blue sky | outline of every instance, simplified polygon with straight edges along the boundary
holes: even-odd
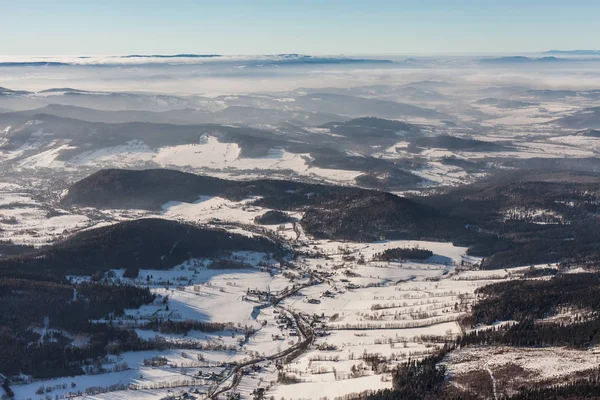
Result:
[[[550,49],[588,49],[600,47],[600,0],[369,0],[212,0],[144,0],[0,0],[0,38],[0,55],[58,55],[156,53],[178,53],[182,52],[232,54],[296,53],[317,54],[388,54],[509,53],[532,52]]]

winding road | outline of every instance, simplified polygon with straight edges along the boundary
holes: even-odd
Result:
[[[291,315],[294,320],[295,325],[300,336],[300,340],[295,344],[284,350],[270,356],[260,357],[235,365],[223,379],[211,386],[207,394],[207,399],[217,399],[219,395],[236,388],[242,379],[243,375],[243,369],[247,367],[268,361],[277,361],[297,352],[294,356],[295,358],[301,355],[310,345],[314,341],[315,335],[310,322],[306,321],[300,313],[288,308],[279,305],[280,302],[307,287],[322,283],[322,279],[311,274],[311,279],[310,283],[299,286],[286,292],[273,300],[272,305],[279,310]]]

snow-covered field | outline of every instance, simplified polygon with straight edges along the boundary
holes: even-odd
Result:
[[[5,185],[0,190],[0,240],[9,240],[16,244],[25,244],[37,246],[46,244],[62,236],[67,235],[85,227],[89,227],[94,223],[85,215],[72,214],[64,210],[58,210],[44,205],[35,199],[21,188],[15,185]]]
[[[3,238],[14,242],[39,246],[81,230],[131,219],[150,216],[194,223],[226,224],[231,231],[251,235],[269,232],[294,245],[302,254],[283,270],[277,261],[262,253],[239,252],[228,255],[231,260],[249,265],[244,269],[211,269],[212,259],[191,259],[170,270],[141,269],[137,279],[123,278],[123,270],[114,270],[110,275],[113,279],[149,287],[158,296],[154,303],[126,313],[114,322],[132,328],[142,339],[168,342],[187,349],[129,353],[109,357],[100,369],[79,377],[69,377],[12,386],[18,398],[45,399],[46,394],[61,398],[81,392],[78,398],[106,399],[161,399],[181,391],[189,391],[200,400],[222,389],[249,399],[256,388],[263,388],[268,397],[291,399],[333,397],[391,387],[391,369],[410,358],[424,357],[465,332],[459,321],[476,299],[473,293],[477,288],[495,282],[520,278],[527,267],[489,271],[476,270],[480,259],[466,255],[466,248],[451,243],[401,240],[360,243],[310,239],[294,224],[257,226],[253,220],[269,209],[250,205],[251,198],[237,202],[217,197],[202,197],[192,203],[168,202],[157,212],[133,210],[54,209],[44,204],[36,194],[35,186],[6,182],[0,185],[0,213]],[[185,334],[151,329],[144,325],[156,320],[222,323],[223,329],[216,332],[203,332],[193,329]],[[378,261],[374,257],[388,248],[415,248],[430,250],[434,254],[426,260]],[[454,353],[449,360],[450,372],[458,376],[476,367],[487,350]],[[586,355],[575,351],[560,350],[564,356],[557,374],[586,369],[589,362],[578,364],[577,360]],[[487,360],[492,372],[516,356],[507,351]],[[285,353],[308,340],[308,347],[276,368]],[[543,379],[549,374],[538,363],[518,365]],[[165,365],[150,366],[143,362],[157,356],[166,358]],[[373,358],[384,361],[386,368],[375,370],[370,366]],[[236,375],[231,363],[251,363]],[[311,322],[312,339],[301,328]],[[552,355],[541,350],[535,356],[541,359]],[[507,210],[507,215],[523,214],[522,210]],[[276,305],[271,303],[271,297],[282,296]],[[303,213],[297,212],[290,215],[299,221]],[[43,394],[36,393],[42,384],[45,388]],[[538,209],[528,213],[538,215]]]
[[[491,283],[521,278],[525,267],[491,271],[478,271],[479,258],[467,256],[466,249],[449,243],[399,240],[359,243],[311,239],[295,224],[257,226],[253,220],[270,209],[251,205],[253,198],[240,201],[204,196],[193,202],[168,202],[158,211],[130,210],[60,209],[41,179],[20,180],[12,178],[0,183],[0,240],[40,247],[82,230],[142,217],[152,217],[223,226],[230,231],[252,236],[267,233],[278,236],[302,254],[285,267],[264,253],[239,252],[229,255],[230,260],[247,264],[245,269],[211,269],[212,259],[192,259],[170,270],[142,269],[136,279],[123,278],[124,270],[112,270],[110,278],[148,287],[157,295],[156,302],[130,311],[113,322],[133,329],[141,339],[167,343],[180,349],[126,353],[108,357],[100,367],[81,376],[12,385],[18,399],[83,398],[103,400],[132,399],[164,399],[184,391],[199,399],[237,393],[249,399],[258,388],[276,399],[299,399],[330,398],[391,387],[391,369],[406,360],[424,357],[466,332],[460,321],[476,300],[475,289]],[[51,142],[50,146],[31,155],[27,146],[0,154],[3,160],[22,172],[94,170],[109,167],[169,167],[194,171],[212,171],[214,176],[241,177],[262,177],[265,171],[287,171],[298,176],[351,185],[362,172],[312,167],[310,154],[297,154],[273,147],[265,157],[246,158],[237,144],[221,142],[208,134],[197,143],[153,149],[138,139],[124,145],[81,153],[63,160],[60,152],[72,150],[68,143]],[[599,154],[598,139],[568,134],[531,140],[516,133],[527,117],[523,111],[498,112],[498,122],[514,127],[515,132],[488,136],[486,140],[502,142],[511,137],[516,148],[500,152],[477,152],[425,149],[418,154],[425,162],[412,173],[425,179],[424,187],[466,184],[486,174],[444,164],[446,157],[468,160],[489,158],[587,157]],[[530,379],[538,381],[591,369],[597,357],[596,350],[586,352],[564,349],[515,350],[508,348],[495,349],[475,348],[453,352],[446,361],[454,384],[461,385],[461,379],[485,365],[491,379],[509,367],[520,369]],[[560,216],[543,209],[508,209],[503,211],[506,219],[525,219],[540,223],[569,223]],[[194,329],[182,334],[148,326],[156,320],[221,324],[220,331],[206,332]],[[430,250],[434,255],[425,260],[377,261],[375,256],[389,248],[415,248]],[[406,157],[407,142],[402,141],[374,156],[391,161]],[[501,390],[506,394],[519,384],[517,379]],[[289,214],[296,222],[302,218],[302,211]],[[373,359],[381,361],[386,368],[373,368]],[[149,360],[161,356],[160,365],[150,365]],[[312,133],[325,134],[315,127]]]
[[[169,201],[158,210],[61,208],[59,198],[73,182],[105,168],[167,168],[231,179],[277,178],[371,187],[421,195],[436,193],[505,171],[528,170],[556,158],[578,171],[596,171],[600,139],[588,129],[598,129],[598,64],[540,63],[531,68],[480,63],[479,57],[394,57],[391,63],[347,63],[344,58],[325,59],[286,54],[265,56],[169,57],[93,57],[31,58],[35,62],[66,61],[69,66],[6,67],[0,95],[0,241],[5,252],[55,243],[80,231],[148,216],[211,226],[249,236],[266,235],[279,239],[298,254],[283,260],[270,253],[236,252],[213,259],[190,259],[167,271],[146,264],[136,279],[126,278],[123,269],[112,269],[104,279],[147,287],[156,295],[155,302],[106,319],[168,349],[118,354],[88,368],[85,375],[12,385],[17,399],[48,400],[65,398],[111,400],[189,399],[224,398],[238,393],[241,398],[311,399],[330,398],[391,387],[391,369],[404,361],[427,356],[469,330],[460,322],[477,300],[476,289],[491,283],[522,279],[527,266],[489,271],[479,271],[480,258],[466,255],[467,249],[450,243],[401,240],[360,243],[312,239],[300,227],[303,211],[289,212],[292,222],[259,226],[254,219],[270,210],[245,201],[203,196],[191,202]],[[462,387],[474,376],[489,385],[489,399],[509,394],[524,381],[536,382],[579,373],[598,366],[598,348],[585,351],[557,348],[526,349],[475,347],[454,351],[445,359],[451,383]],[[510,207],[499,210],[498,219],[574,227],[574,221],[546,207]],[[388,249],[417,247],[434,253],[426,260],[380,261],[376,255]],[[575,314],[590,310],[563,310],[545,321],[569,323]],[[420,147],[421,140],[448,135],[458,141],[430,141],[439,147]],[[195,323],[186,333],[169,328],[169,323]],[[90,342],[90,335],[74,339],[75,346]],[[86,276],[72,276],[73,281],[92,279]],[[507,370],[517,378],[506,381]]]
[[[58,142],[50,142],[33,155],[27,156],[25,150],[31,151],[32,144],[11,152],[0,150],[0,160],[8,161],[17,160],[16,167],[27,170],[45,168],[74,171],[82,167],[95,169],[102,168],[129,168],[142,166],[180,169],[184,168],[193,171],[216,171],[247,175],[263,171],[270,171],[286,173],[291,172],[300,176],[331,182],[346,184],[354,184],[354,179],[363,173],[358,171],[314,167],[308,164],[312,158],[307,154],[296,154],[277,148],[270,149],[267,155],[262,157],[243,157],[241,148],[238,144],[220,142],[215,136],[203,135],[199,143],[163,147],[156,149],[151,148],[141,140],[133,140],[123,145],[82,152],[65,160],[60,159],[61,152],[75,148]]]
[[[140,338],[169,342],[188,349],[130,353],[110,357],[99,370],[81,376],[34,382],[13,387],[18,398],[45,399],[46,394],[60,397],[89,392],[88,399],[161,399],[182,390],[202,399],[222,388],[250,399],[255,388],[263,388],[268,397],[297,399],[332,397],[391,387],[390,369],[407,359],[424,357],[464,332],[459,322],[475,299],[474,290],[489,283],[520,278],[525,267],[499,271],[479,271],[475,268],[481,259],[465,255],[467,249],[450,243],[400,240],[359,243],[311,239],[291,224],[256,226],[253,218],[269,210],[249,204],[250,199],[237,202],[217,197],[201,197],[194,203],[172,202],[164,204],[160,211],[75,209],[50,211],[31,192],[31,188],[8,182],[1,185],[0,211],[4,237],[18,243],[41,245],[77,231],[139,217],[150,216],[189,222],[227,224],[232,231],[252,235],[271,232],[292,244],[303,253],[282,271],[279,262],[262,253],[239,252],[228,255],[231,260],[248,264],[247,269],[211,269],[212,259],[192,259],[170,270],[141,269],[137,279],[123,278],[123,270],[114,270],[110,275],[112,279],[149,287],[158,296],[154,303],[126,313],[114,322],[135,329]],[[222,323],[223,330],[210,333],[192,329],[186,334],[150,329],[145,324],[157,320]],[[419,261],[376,261],[375,256],[388,248],[415,248],[431,250],[432,257]],[[277,368],[285,353],[307,340],[308,347]],[[252,363],[243,369],[238,381],[231,365],[235,363]],[[166,358],[165,365],[150,366],[143,362],[158,356]],[[369,364],[374,357],[385,362],[386,368],[375,371]],[[468,369],[470,364],[459,362],[456,373]],[[311,340],[307,335],[306,321],[311,321]],[[271,304],[270,296],[282,298],[276,305]],[[298,212],[291,215],[298,220],[303,216]],[[45,386],[43,395],[35,392]]]
[[[462,332],[457,320],[466,310],[476,288],[490,282],[510,278],[506,272],[497,277],[475,272],[455,273],[456,265],[477,264],[480,260],[465,255],[466,249],[447,243],[419,241],[385,241],[370,243],[357,243],[310,239],[302,235],[298,238],[291,224],[264,227],[306,250],[306,254],[293,261],[296,269],[280,271],[278,262],[261,253],[238,252],[231,255],[231,259],[251,265],[249,270],[216,270],[209,268],[213,260],[190,260],[168,271],[143,269],[131,283],[149,286],[157,296],[155,303],[127,312],[117,323],[133,327],[139,336],[148,340],[161,340],[191,346],[190,350],[167,350],[160,352],[127,353],[107,360],[102,373],[13,386],[18,398],[44,399],[45,395],[35,394],[41,385],[53,387],[49,392],[53,397],[88,391],[93,399],[159,399],[180,390],[195,391],[198,398],[232,382],[230,363],[259,359],[254,369],[247,371],[231,392],[238,392],[247,399],[257,387],[266,388],[266,395],[278,398],[300,398],[331,397],[391,386],[389,370],[373,372],[365,360],[365,355],[374,355],[386,360],[390,368],[406,359],[425,356],[439,347],[441,340],[455,337]],[[161,212],[141,214],[198,223],[218,219],[225,222],[241,224],[237,230],[242,232],[266,209],[215,197],[203,197],[193,203],[166,203]],[[136,210],[105,211],[93,221],[85,216],[85,209],[76,214],[46,218],[32,206],[10,211],[22,226],[36,225],[42,238],[50,238],[58,229],[71,231],[141,216]],[[266,359],[298,344],[304,338],[290,312],[302,318],[312,319],[315,338],[307,348],[279,371],[296,383],[280,384],[274,361]],[[226,324],[223,332],[207,333],[193,330],[184,335],[142,328],[144,324],[157,318],[183,321],[187,320]],[[424,261],[387,262],[374,261],[375,254],[394,247],[417,247],[431,250],[435,255]],[[259,296],[283,294],[295,285],[305,287],[285,298],[275,307]],[[2,203],[35,202],[25,195],[9,194]],[[166,365],[151,367],[143,363],[154,356],[166,357]],[[114,270],[112,279],[124,280],[123,270]],[[21,188],[5,184],[5,190],[13,192]]]

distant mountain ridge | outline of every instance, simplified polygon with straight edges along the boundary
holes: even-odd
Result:
[[[171,55],[155,54],[145,55],[147,54],[134,54],[122,56],[118,58],[206,58],[223,57],[219,54],[198,54],[186,53],[184,54],[175,54]]]
[[[550,63],[559,62],[574,61],[567,59],[563,59],[552,56],[547,56],[539,58],[534,58],[523,56],[503,56],[505,57],[492,58],[488,58],[480,59],[479,62],[483,64],[500,64],[523,63]]]
[[[570,55],[600,55],[600,50],[586,50],[580,49],[582,50],[550,50],[543,53],[546,54],[551,54]]]
[[[249,56],[234,55],[228,56],[217,54],[204,54],[182,53],[180,54],[134,54],[118,56],[114,55],[99,57],[95,56],[67,57],[37,57],[29,58],[25,57],[21,60],[0,61],[0,67],[48,67],[71,66],[100,67],[112,67],[122,65],[148,65],[165,63],[195,65],[213,60],[217,62],[239,64],[249,66],[265,66],[315,64],[349,64],[364,63],[393,64],[392,60],[386,59],[339,56],[317,56],[298,54],[272,54]]]
[[[248,125],[261,123],[266,124],[280,124],[285,122],[297,120],[309,125],[317,125],[334,120],[342,121],[349,118],[335,114],[315,112],[258,108],[246,106],[231,106],[213,112],[189,108],[184,108],[176,110],[161,111],[139,110],[121,110],[109,111],[71,105],[55,104],[50,104],[41,108],[15,112],[15,114],[32,117],[42,114],[46,114],[96,123],[126,123],[137,122],[181,125],[204,124],[225,124],[244,123]],[[85,91],[64,91],[68,94],[89,93]],[[55,93],[63,90],[59,89],[49,89],[43,93]]]

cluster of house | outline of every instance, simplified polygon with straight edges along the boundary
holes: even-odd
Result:
[[[185,391],[179,391],[178,393],[174,393],[170,394],[160,399],[163,400],[194,400],[198,398],[190,393]],[[200,394],[204,394],[202,393],[197,393]]]
[[[258,302],[263,303],[265,302],[270,303],[275,299],[275,295],[268,290],[248,289],[245,296],[243,298],[244,301]]]
[[[282,331],[282,335],[273,335],[273,340],[284,340],[283,333],[284,331],[288,331],[288,336],[299,336],[294,326],[294,322],[292,318],[285,314],[281,313],[277,310],[274,310],[274,313],[277,314],[276,321],[278,328]]]

